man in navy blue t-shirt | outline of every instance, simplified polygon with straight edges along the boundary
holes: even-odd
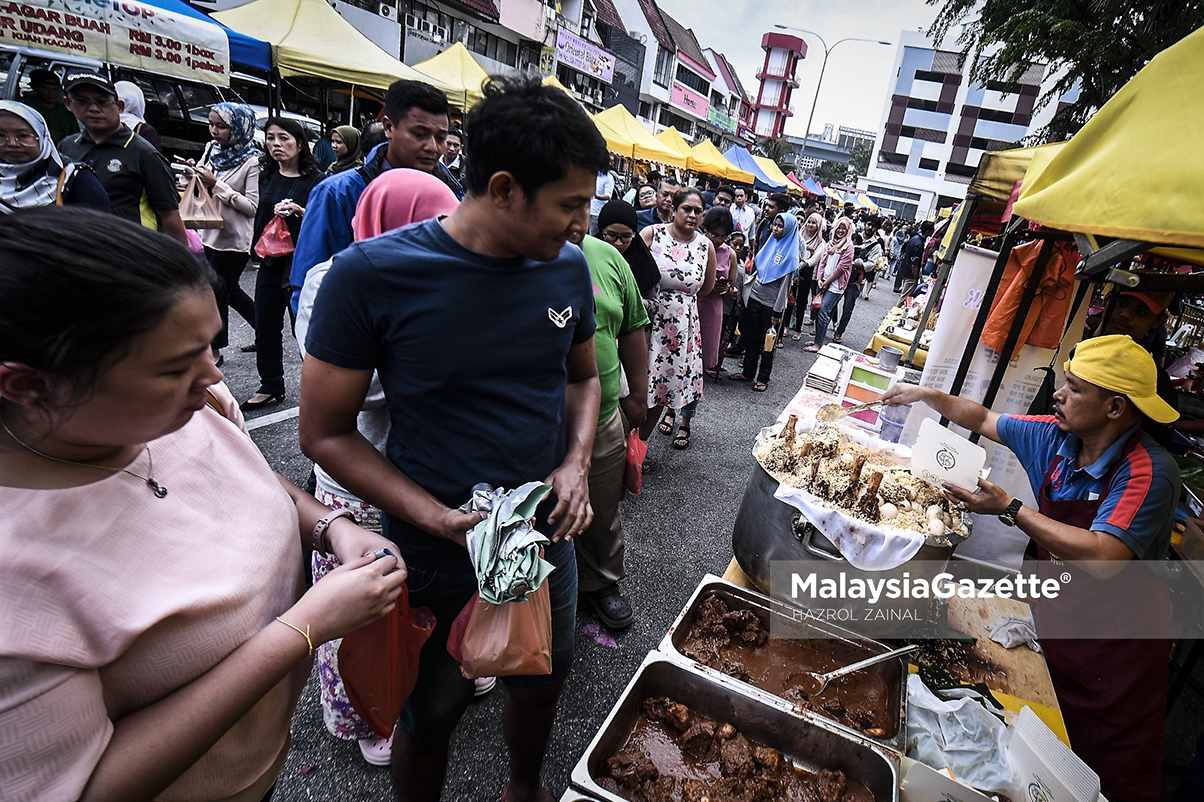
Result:
[[[552,614],[552,673],[547,676],[502,678],[508,689],[504,725],[512,763],[506,797],[511,802],[552,799],[538,778],[560,691],[571,664],[577,589],[572,537],[586,528],[592,517],[587,480],[601,395],[594,349],[593,289],[587,262],[579,248],[566,244],[571,234],[585,233],[596,174],[607,161],[606,144],[582,108],[562,92],[526,80],[498,80],[468,116],[464,142],[472,157],[463,176],[467,197],[451,216],[413,225],[351,246],[337,255],[316,299],[307,339],[302,385],[301,443],[304,451],[350,491],[385,511],[385,534],[397,543],[405,561],[411,606],[430,606],[439,624],[422,651],[419,678],[395,729],[391,761],[398,799],[438,801],[447,764],[450,735],[475,692],[445,649],[450,625],[478,586],[465,546],[465,533],[484,516],[458,512],[476,483],[511,488],[536,479],[554,485],[553,501],[538,510],[535,525],[554,541],[544,555],[556,568],[549,577]],[[357,432],[356,419],[374,370],[380,374],[392,422],[385,459]]]

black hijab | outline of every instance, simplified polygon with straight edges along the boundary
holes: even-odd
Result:
[[[618,223],[627,226],[636,234],[623,255],[629,266],[642,296],[647,297],[654,291],[659,282],[661,275],[653,256],[639,234],[640,229],[635,208],[623,200],[611,200],[604,205],[598,214],[598,227],[599,235],[607,226]]]

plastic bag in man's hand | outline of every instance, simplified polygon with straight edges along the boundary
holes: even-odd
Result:
[[[647,443],[639,438],[639,431],[633,431],[628,435],[627,444],[625,471],[623,485],[630,493],[640,494],[642,483],[642,467],[647,451]]]
[[[484,601],[476,593],[453,622],[447,644],[448,653],[461,665],[462,674],[470,678],[493,676],[525,676],[548,675],[552,669],[551,649],[552,643],[549,582],[544,581],[538,589],[528,594],[526,600],[494,604]]]
[[[382,738],[391,737],[395,723],[418,678],[420,651],[436,626],[436,619],[427,607],[409,608],[408,588],[403,584],[395,610],[345,638],[338,650],[339,669],[350,702],[357,713]]]

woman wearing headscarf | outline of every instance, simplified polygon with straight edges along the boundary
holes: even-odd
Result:
[[[731,375],[733,381],[753,381],[753,391],[763,392],[767,389],[773,365],[773,348],[765,349],[762,344],[768,330],[779,325],[787,299],[792,275],[799,268],[801,243],[795,216],[783,211],[775,217],[770,226],[770,232],[755,259],[755,270],[745,309],[740,321],[741,341],[746,343],[742,372]]]
[[[145,139],[162,153],[161,139],[156,129],[145,120],[145,97],[141,88],[135,83],[128,81],[119,81],[114,84],[119,99],[124,105],[120,118],[122,123],[126,125],[137,134]]]
[[[44,118],[33,108],[15,101],[0,101],[0,213],[8,214],[21,209],[52,205],[75,205],[109,213],[110,209],[108,196],[97,178],[87,166],[66,160],[57,151]]]
[[[326,171],[329,176],[362,165],[364,160],[360,145],[360,132],[352,126],[340,126],[334,130],[331,136],[331,144],[337,159]]]
[[[353,220],[353,230],[357,242],[412,223],[451,213],[459,204],[448,187],[430,173],[404,168],[387,171],[371,182],[359,200]],[[316,662],[323,718],[328,730],[337,738],[357,741],[364,760],[373,765],[389,765],[392,739],[380,739],[351,707],[338,667],[337,654],[341,639],[316,648]],[[349,509],[358,525],[370,531],[381,532],[381,510],[364,502],[340,485],[318,464],[314,468],[317,481],[315,496],[331,509]],[[357,422],[358,432],[383,454],[390,428],[390,419],[379,377],[374,373]],[[308,272],[301,292],[295,329],[297,341],[305,355],[305,341],[317,293],[334,260],[327,260]],[[314,551],[312,563],[313,579],[318,581],[341,564],[337,559]]]
[[[852,239],[854,228],[852,221],[846,217],[840,217],[833,226],[831,239],[824,258],[817,266],[818,294],[822,294],[822,302],[816,329],[816,340],[806,344],[805,351],[816,352],[822,347],[835,307],[842,297],[850,278],[855,248]]]
[[[646,299],[652,298],[660,279],[660,271],[654,258],[642,238],[638,236],[639,227],[635,208],[623,201],[611,200],[603,206],[598,217],[599,238],[614,246],[624,257],[634,277],[641,296]]]
[[[724,206],[714,206],[704,214],[701,228],[712,244],[716,257],[716,280],[712,291],[698,300],[702,340],[704,372],[713,379],[718,379],[721,368],[721,344],[725,301],[733,298],[737,292],[733,279],[735,270],[735,256],[727,242],[736,227],[730,211]]]
[[[254,328],[255,310],[253,299],[240,287],[239,280],[248,263],[259,200],[259,152],[254,142],[255,122],[254,110],[248,105],[224,102],[212,105],[209,115],[209,130],[212,138],[195,169],[199,180],[209,189],[223,218],[223,228],[199,231],[207,258],[220,279],[217,301],[223,324],[222,329],[214,343],[214,348],[219,349],[228,345],[229,307],[233,308]]]
[[[824,220],[820,214],[813,212],[802,226],[801,240],[805,248],[805,254],[800,254],[800,268],[797,281],[802,291],[796,292],[796,304],[792,340],[801,341],[804,316],[810,308],[810,301],[818,286],[814,275],[816,266],[826,252],[827,244],[823,238]],[[816,312],[810,311],[810,318],[812,327],[816,321]]]

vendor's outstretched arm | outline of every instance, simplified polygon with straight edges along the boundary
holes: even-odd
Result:
[[[883,394],[882,399],[892,406],[908,404],[921,401],[954,423],[998,443],[1002,442],[997,431],[997,423],[1001,414],[992,411],[973,401],[952,396],[934,389],[907,384],[899,383]]]
[[[317,463],[342,485],[360,498],[437,536],[465,545],[466,532],[485,517],[482,513],[465,514],[444,505],[393,465],[364,438],[357,429],[357,418],[371,379],[372,370],[358,371],[337,367],[309,355],[304,361],[303,366],[299,429],[302,452]],[[599,405],[594,401],[595,421]]]
[[[1124,563],[1136,555],[1122,540],[1110,533],[1071,526],[1044,515],[1032,508],[1023,506],[1016,517],[1017,526],[1035,541],[1059,559],[1075,561],[1107,561],[1116,563],[1115,571],[1103,566],[1089,566],[1087,570],[1103,580],[1118,572]],[[1006,509],[1014,497],[1000,486],[980,478],[977,492],[949,484],[944,485],[947,494],[963,502],[971,512],[986,515],[998,515]]]

